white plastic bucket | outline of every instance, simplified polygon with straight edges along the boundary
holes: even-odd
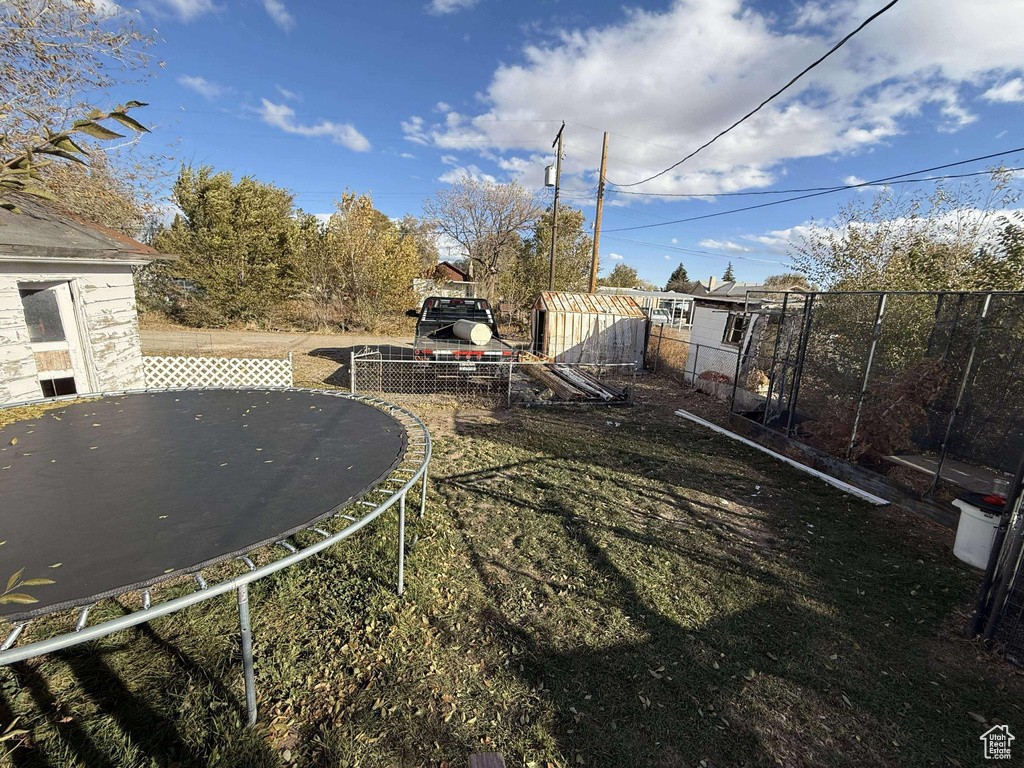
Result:
[[[987,566],[997,528],[1000,521],[1000,516],[987,513],[975,506],[958,499],[952,504],[961,510],[954,547],[954,554],[960,560],[983,570]]]

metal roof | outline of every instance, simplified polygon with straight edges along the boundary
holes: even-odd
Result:
[[[714,289],[709,292],[709,296],[713,297],[724,296],[740,296],[741,298],[749,291],[755,291],[766,290],[763,284],[732,281],[728,281],[717,285]]]
[[[137,262],[177,258],[164,254],[119,232],[73,214],[54,203],[19,193],[4,193],[4,199],[15,204],[22,212],[16,213],[0,207],[0,255],[7,257],[67,259],[94,259]]]
[[[562,312],[582,314],[610,314],[626,317],[647,317],[633,297],[619,295],[542,291],[535,304],[535,308],[556,312]]]
[[[597,290],[600,294],[609,295],[618,295],[639,297],[644,298],[648,297],[673,300],[692,300],[694,295],[673,291],[656,291],[636,289],[605,286],[599,286]]]

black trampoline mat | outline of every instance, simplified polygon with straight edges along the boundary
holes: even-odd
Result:
[[[359,401],[316,393],[289,391],[181,391],[126,395],[75,403],[0,428],[0,542],[0,587],[21,567],[24,579],[49,578],[56,583],[23,589],[40,601],[30,605],[0,605],[0,616],[20,617],[83,604],[197,568],[284,537],[347,505],[382,481],[401,460],[407,442],[404,427],[388,413]]]

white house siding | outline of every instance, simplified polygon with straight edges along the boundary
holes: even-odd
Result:
[[[91,381],[78,383],[79,391],[99,391],[143,387],[144,377],[131,265],[116,262],[100,264],[67,262],[0,261],[0,403],[38,398],[41,394],[18,289],[18,283],[70,281],[79,317],[79,330]]]
[[[735,376],[736,355],[738,351],[738,347],[722,343],[729,316],[729,307],[724,306],[720,309],[697,305],[694,310],[686,368],[688,378],[697,376],[707,371],[715,371],[731,378]],[[735,308],[742,309],[742,304]]]

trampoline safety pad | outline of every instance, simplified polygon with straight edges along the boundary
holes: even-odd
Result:
[[[281,539],[335,513],[376,487],[399,465],[406,450],[406,429],[391,414],[357,399],[294,390],[268,391],[195,390],[129,394],[67,404],[0,428],[0,527],[2,579],[24,567],[23,579],[52,579],[55,583],[24,589],[39,601],[30,605],[0,605],[0,616],[14,619],[81,605],[183,574]]]

